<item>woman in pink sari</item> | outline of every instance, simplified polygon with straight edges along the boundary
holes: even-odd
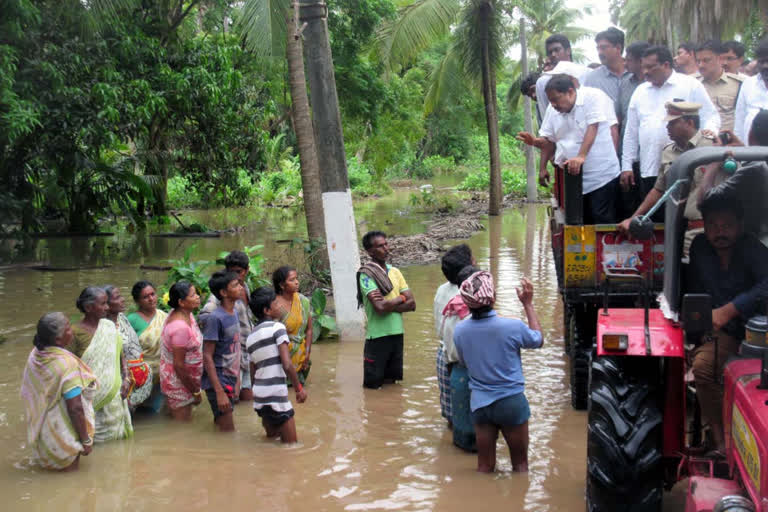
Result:
[[[194,286],[186,281],[179,281],[170,288],[169,295],[169,303],[174,309],[168,316],[162,331],[162,343],[160,359],[160,383],[162,392],[166,396],[172,418],[176,420],[190,421],[192,406],[200,404],[202,395],[200,384],[203,368],[202,346],[203,338],[192,313],[200,306],[200,298]]]

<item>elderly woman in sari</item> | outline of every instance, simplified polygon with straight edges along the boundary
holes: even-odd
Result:
[[[71,352],[81,357],[82,361],[91,368],[100,383],[94,398],[95,424],[95,442],[102,442],[130,437],[133,433],[131,417],[126,398],[129,393],[131,385],[130,375],[123,352],[123,342],[115,325],[106,318],[109,310],[109,306],[106,292],[100,287],[88,287],[82,291],[76,303],[77,307],[84,315],[81,322],[73,326],[74,341]]]
[[[303,385],[308,377],[311,364],[310,356],[313,337],[313,330],[310,301],[299,292],[299,281],[296,269],[289,266],[283,266],[274,271],[272,278],[275,291],[277,295],[277,308],[281,315],[280,322],[284,324],[291,343],[290,347],[291,359],[300,381]]]
[[[169,315],[162,331],[162,337],[160,367],[160,380],[162,392],[166,396],[172,418],[181,421],[190,421],[192,407],[201,403],[202,392],[200,387],[203,370],[203,336],[195,320],[193,313],[200,305],[200,298],[194,286],[186,281],[179,281],[172,286],[169,292],[169,303],[173,309]]]
[[[93,449],[94,415],[92,400],[97,385],[96,378],[88,367],[76,356],[65,349],[73,339],[73,333],[68,319],[62,312],[44,314],[37,324],[37,331],[33,341],[34,347],[29,356],[24,370],[21,389],[21,396],[25,404],[28,427],[27,434],[28,442],[33,451],[35,462],[46,469],[70,471],[78,469],[80,455],[89,455]]]
[[[149,366],[143,359],[143,353],[136,333],[124,313],[126,309],[125,299],[118,288],[108,284],[104,288],[108,301],[108,309],[107,318],[116,325],[123,342],[123,350],[131,381],[131,388],[127,399],[129,407],[132,410],[149,398],[152,388],[152,372]]]
[[[162,330],[167,317],[167,313],[157,308],[158,299],[155,287],[151,282],[142,280],[134,284],[131,293],[138,310],[127,315],[128,320],[136,333],[143,353],[144,361],[149,365],[153,378],[151,397],[143,403],[141,407],[148,407],[156,412],[160,412],[165,401],[160,390],[159,371],[160,352],[162,343],[161,338]]]

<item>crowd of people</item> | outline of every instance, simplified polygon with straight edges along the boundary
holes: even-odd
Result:
[[[223,432],[234,431],[233,408],[236,401],[252,402],[268,437],[279,437],[285,443],[297,442],[293,408],[288,396],[288,385],[292,386],[299,404],[308,398],[304,385],[311,366],[312,324],[309,300],[300,293],[297,270],[284,265],[273,272],[273,287],[262,287],[250,292],[245,282],[249,267],[248,256],[235,250],[225,258],[225,268],[212,274],[208,284],[211,293],[202,309],[200,293],[188,280],[174,283],[168,293],[169,314],[158,308],[158,291],[150,281],[138,281],[130,291],[137,309],[126,316],[127,303],[120,289],[111,285],[86,287],[75,302],[83,318],[73,326],[63,312],[48,313],[39,320],[31,352],[23,373],[21,392],[25,404],[28,423],[27,439],[35,460],[42,467],[54,470],[72,470],[78,467],[80,456],[90,454],[95,444],[133,436],[133,416],[139,408],[154,414],[166,409],[174,420],[188,421],[205,393],[216,427]]]
[[[583,221],[587,224],[618,224],[626,232],[632,217],[646,214],[658,200],[668,185],[664,177],[668,167],[684,152],[695,147],[712,146],[768,145],[768,37],[755,48],[755,61],[745,61],[745,46],[737,41],[706,41],[699,44],[682,43],[674,56],[669,48],[640,41],[625,46],[624,32],[616,28],[609,28],[594,37],[601,64],[593,68],[572,62],[571,44],[567,37],[557,33],[546,40],[546,59],[542,70],[525,77],[521,84],[521,92],[536,101],[539,126],[538,134],[519,132],[518,139],[541,150],[539,180],[546,185],[550,182],[549,162],[562,172],[582,176]],[[700,226],[702,219],[695,200],[686,212],[686,219]],[[701,197],[698,188],[707,169],[701,168],[694,178],[694,197]]]

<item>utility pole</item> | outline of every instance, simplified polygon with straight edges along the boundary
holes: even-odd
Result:
[[[528,145],[524,145],[526,161],[527,191],[527,201],[537,201],[537,180],[533,148]],[[521,12],[520,25],[521,67],[522,79],[528,75],[528,57],[525,18]],[[529,133],[533,133],[532,123],[531,100],[527,95],[523,95],[524,119],[524,130]]]
[[[320,0],[297,0],[300,8],[299,18],[305,42],[304,47],[311,97],[314,131],[319,164],[327,247],[330,265],[337,324],[342,338],[362,340],[364,335],[364,324],[362,312],[357,306],[356,295],[357,290],[356,273],[360,265],[357,234],[346,164],[346,158],[331,51],[327,28],[327,4]]]

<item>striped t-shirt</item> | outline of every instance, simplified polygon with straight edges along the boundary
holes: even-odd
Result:
[[[279,353],[279,344],[290,342],[285,327],[282,323],[273,321],[266,321],[258,324],[253,332],[246,340],[246,349],[249,355],[251,363],[255,366],[252,387],[254,398],[254,409],[259,410],[265,406],[270,406],[275,412],[286,412],[292,410],[292,406],[288,396],[288,390],[286,382],[286,375],[283,369]]]

